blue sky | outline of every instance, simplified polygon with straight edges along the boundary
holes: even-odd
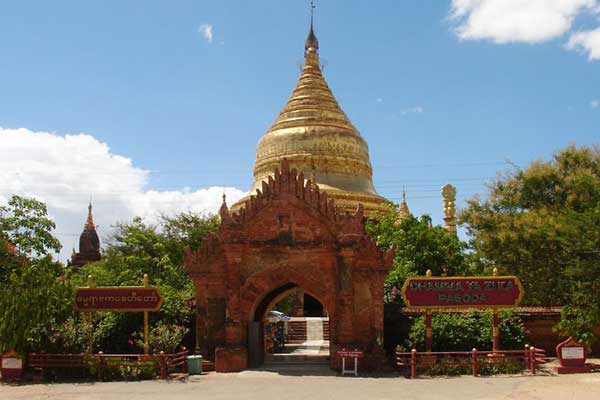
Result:
[[[28,161],[44,164],[38,153],[49,153],[38,139],[51,140],[56,159],[69,159],[73,168],[92,171],[87,178],[106,183],[66,183],[57,177],[55,194],[36,192],[35,178],[15,168],[11,184],[0,185],[0,200],[13,193],[36,195],[51,202],[62,194],[76,198],[68,207],[83,203],[81,209],[66,218],[66,203],[56,202],[52,210],[68,247],[84,222],[87,198],[94,195],[106,226],[115,215],[125,219],[128,213],[111,214],[110,196],[128,193],[128,184],[99,195],[116,181],[127,181],[118,170],[96,177],[87,149],[103,147],[112,163],[116,154],[131,161],[129,168],[144,170],[144,176],[131,185],[131,192],[192,192],[212,186],[249,190],[256,145],[282,108],[296,83],[309,21],[308,0],[229,1],[42,1],[5,2],[0,13],[0,122],[1,157],[10,155],[22,165]],[[459,204],[476,193],[485,194],[485,182],[506,166],[506,159],[523,166],[569,144],[591,145],[600,139],[600,25],[596,0],[505,0],[501,8],[497,0],[375,1],[321,0],[317,2],[315,22],[326,79],[344,110],[369,143],[376,188],[384,196],[397,202],[405,185],[410,208],[415,214],[429,213],[441,224],[442,206],[438,188],[449,181],[458,187]],[[65,150],[65,135],[88,134],[90,141]],[[16,128],[25,128],[28,140],[14,133]],[[10,150],[6,140],[21,141]]]

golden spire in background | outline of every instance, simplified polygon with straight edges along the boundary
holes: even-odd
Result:
[[[314,31],[312,12],[315,4],[311,2],[311,26],[305,43],[304,64],[297,84],[285,106],[271,127],[258,143],[254,171],[254,183],[251,190],[251,195],[255,193],[281,163],[282,159],[287,159],[291,167],[308,177],[312,175],[317,186],[335,200],[337,207],[344,211],[355,211],[358,204],[363,204],[367,214],[372,215],[376,212],[386,212],[386,199],[378,195],[372,182],[372,171],[367,144],[342,110],[323,77],[319,59],[319,42]],[[247,199],[243,199],[231,208],[236,209]]]
[[[456,188],[450,184],[446,184],[441,188],[441,192],[444,203],[444,215],[445,227],[447,231],[452,233],[457,234],[456,221],[456,207],[455,203],[456,199]]]

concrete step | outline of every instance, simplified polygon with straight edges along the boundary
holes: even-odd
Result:
[[[303,344],[304,342],[300,343],[286,343],[285,348],[286,352],[300,351],[305,350],[327,350],[329,346],[319,345],[307,345]]]
[[[279,364],[284,363],[301,363],[310,362],[317,363],[328,364],[329,360],[329,354],[269,354],[265,356],[265,363]]]

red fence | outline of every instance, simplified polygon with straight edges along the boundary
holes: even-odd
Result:
[[[39,372],[39,377],[43,377],[46,370],[51,369],[85,369],[96,372],[98,379],[102,379],[106,371],[111,370],[117,370],[126,367],[146,368],[154,371],[159,375],[161,379],[167,379],[169,374],[178,370],[182,372],[187,372],[187,359],[188,351],[184,347],[181,352],[173,354],[166,354],[163,352],[157,355],[123,354],[104,354],[101,352],[92,355],[86,354],[61,354],[29,353],[27,367],[35,372]]]
[[[469,367],[473,376],[477,376],[481,368],[485,366],[522,366],[522,369],[528,371],[535,375],[537,366],[546,362],[546,355],[544,350],[533,347],[527,347],[523,350],[489,351],[477,351],[475,348],[473,351],[453,352],[418,352],[414,350],[411,352],[396,352],[396,362],[398,367],[410,367],[410,378],[416,378],[418,370],[426,368],[430,369],[452,367]]]

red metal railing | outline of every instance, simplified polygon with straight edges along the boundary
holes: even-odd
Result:
[[[533,347],[527,347],[523,350],[487,351],[479,351],[475,349],[471,351],[451,352],[418,352],[414,350],[410,352],[396,352],[396,363],[398,367],[410,367],[410,378],[416,378],[419,369],[441,367],[470,367],[473,376],[477,376],[480,368],[484,366],[515,365],[521,365],[523,369],[535,375],[537,366],[546,362],[546,355],[544,350]]]
[[[128,367],[147,368],[153,370],[158,373],[161,379],[167,379],[170,373],[179,370],[184,373],[187,372],[187,359],[188,351],[184,347],[181,352],[172,354],[166,354],[163,352],[157,355],[123,354],[105,354],[101,352],[92,355],[86,354],[61,354],[29,353],[27,367],[38,372],[42,378],[46,369],[77,368],[82,369],[95,370],[98,379],[102,379],[106,370],[117,369]]]

